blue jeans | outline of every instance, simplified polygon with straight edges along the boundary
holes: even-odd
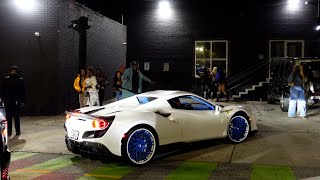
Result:
[[[118,101],[122,99],[122,92],[120,91],[116,91],[116,94],[115,101]]]
[[[299,116],[304,117],[306,116],[306,102],[305,98],[304,89],[300,86],[292,86],[290,89],[290,99],[289,103],[288,116],[291,117],[295,117],[298,109],[299,115]]]

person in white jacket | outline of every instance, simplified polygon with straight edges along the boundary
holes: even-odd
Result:
[[[86,88],[86,94],[88,95],[87,106],[99,106],[99,100],[98,89],[96,88],[97,84],[97,81],[95,76],[94,75],[94,69],[91,67],[89,67],[87,72],[88,76],[86,80],[86,85],[85,90]]]

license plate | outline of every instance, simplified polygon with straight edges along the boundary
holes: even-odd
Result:
[[[73,130],[72,130],[69,137],[71,138],[69,139],[77,140],[79,135],[79,131]]]

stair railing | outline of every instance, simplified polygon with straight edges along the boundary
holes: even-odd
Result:
[[[232,93],[231,92],[244,86],[245,85],[249,84],[251,82],[255,79],[260,78],[265,78],[270,77],[270,71],[269,61],[259,61],[259,62],[248,68],[242,69],[239,74],[236,75],[230,78],[228,78],[227,83],[228,90],[230,95],[232,95]]]

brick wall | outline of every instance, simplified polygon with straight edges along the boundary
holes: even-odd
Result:
[[[18,65],[21,69],[21,73],[25,79],[27,94],[27,102],[24,110],[26,114],[55,114],[64,112],[64,110],[75,108],[78,101],[78,97],[73,88],[73,82],[78,71],[78,65],[79,53],[78,49],[79,41],[79,36],[77,31],[68,28],[72,20],[79,18],[80,16],[87,15],[92,22],[92,27],[88,32],[88,39],[87,62],[95,66],[100,66],[105,69],[108,74],[118,66],[125,62],[125,47],[121,44],[126,41],[126,27],[109,19],[103,17],[84,7],[81,7],[72,0],[38,0],[33,11],[24,11],[20,9],[14,4],[12,0],[2,0],[0,7],[0,60],[0,79],[4,78],[8,73],[8,69],[13,65]],[[106,99],[111,97],[111,88],[106,91],[107,96]],[[34,35],[35,32],[40,32],[40,38]]]
[[[57,13],[58,5],[57,1],[43,0],[38,2],[34,10],[30,11],[21,9],[10,0],[2,0],[0,7],[0,40],[0,57],[1,61],[0,70],[0,78],[2,79],[9,73],[8,70],[12,65],[16,65],[20,67],[21,73],[25,81],[27,100],[27,105],[24,110],[32,114],[35,113],[49,113],[49,108],[56,104],[55,83],[56,83],[55,78],[57,63],[57,36],[58,18]],[[37,37],[33,33],[39,32],[41,36]]]
[[[214,2],[207,0],[198,1],[194,0],[185,1],[181,0],[169,1],[174,12],[174,19],[167,21],[163,20],[159,20],[157,12],[159,1],[147,1],[129,2],[129,7],[133,6],[137,7],[129,9],[128,24],[128,63],[131,58],[137,58],[142,62],[147,61],[151,61],[151,72],[144,72],[150,75],[150,78],[159,80],[162,89],[187,89],[191,87],[191,82],[194,63],[194,42],[198,40],[229,40],[229,70],[231,76],[235,75],[258,60],[258,54],[263,53],[267,58],[269,53],[269,40],[274,39],[301,39],[305,40],[305,56],[319,56],[319,39],[317,34],[314,30],[317,9],[316,6],[306,6],[301,1],[300,8],[296,11],[288,11],[287,0],[253,1],[254,0],[234,1],[220,1]],[[175,65],[173,72],[167,73],[161,72],[161,62],[169,62]],[[162,78],[167,76],[171,78]]]
[[[127,27],[117,22],[93,12],[91,10],[84,8],[83,13],[87,14],[89,21],[91,21],[92,26],[87,32],[87,65],[96,68],[101,67],[105,74],[109,83],[109,84],[105,90],[105,99],[111,99],[113,91],[112,89],[114,74],[119,68],[121,64],[126,65],[126,45],[122,44],[127,42]]]
[[[81,16],[85,16],[89,18],[89,23],[92,27],[87,32],[87,66],[93,66],[94,68],[101,67],[104,71],[107,77],[109,84],[105,91],[105,100],[112,99],[112,86],[113,76],[115,72],[120,66],[120,64],[125,64],[126,56],[126,48],[123,44],[126,40],[126,27],[91,10],[73,1],[60,0],[59,21],[59,54],[58,63],[59,67],[58,82],[59,92],[60,96],[59,101],[60,106],[58,107],[60,112],[66,109],[73,109],[77,107],[78,97],[77,93],[73,90],[73,83],[78,71],[79,45],[79,34],[74,30],[67,27],[71,21],[77,19]]]

